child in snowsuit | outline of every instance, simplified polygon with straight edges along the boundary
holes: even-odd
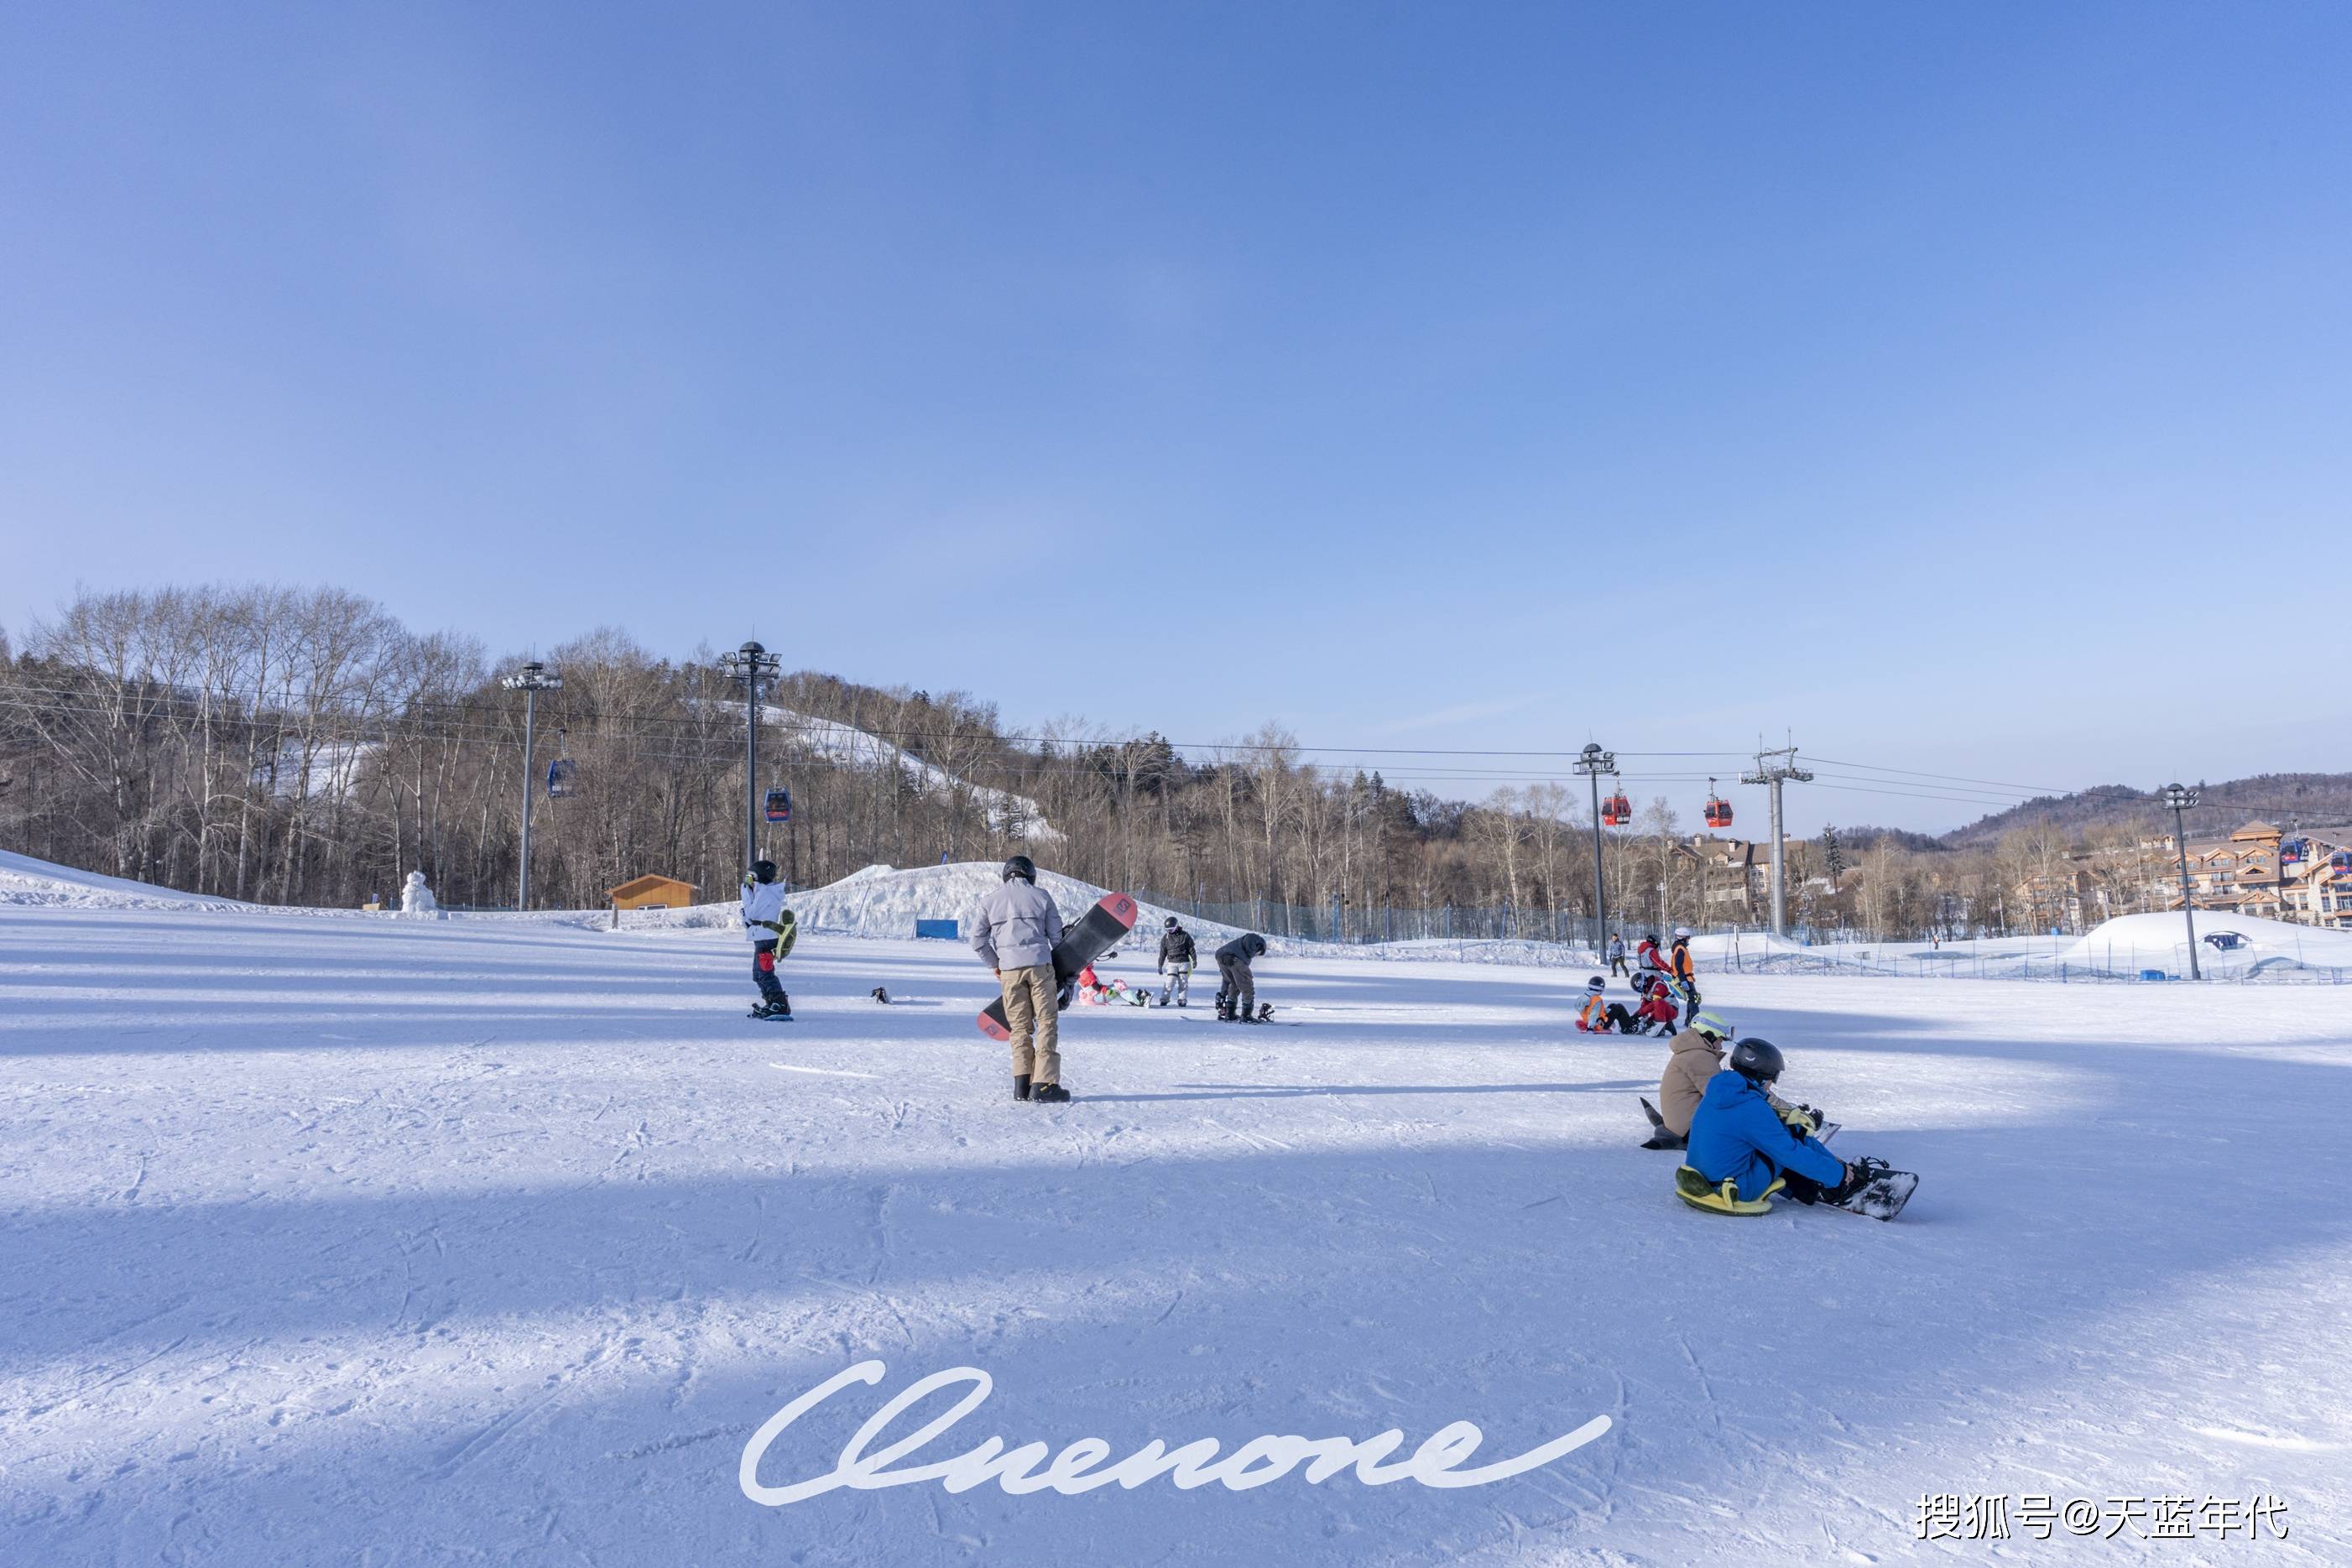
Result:
[[[762,1000],[750,1016],[781,1021],[792,1021],[789,998],[775,973],[778,960],[789,954],[796,937],[796,918],[785,905],[786,889],[776,881],[777,868],[772,861],[756,861],[744,879],[740,914],[746,934],[752,946],[754,980]]]
[[[1078,999],[1083,1005],[1103,1005],[1107,999],[1107,993],[1098,979],[1093,967],[1090,963],[1082,968],[1076,981]]]
[[[1608,1002],[1605,998],[1605,983],[1602,977],[1595,976],[1588,982],[1585,998],[1577,1017],[1576,1026],[1580,1031],[1591,1033],[1631,1033],[1634,1031],[1634,1019],[1622,1004]]]
[[[1679,1020],[1680,1010],[1673,993],[1662,978],[1645,975],[1637,978],[1637,987],[1643,998],[1633,1015],[1637,1033],[1671,1032]]]
[[[1265,937],[1251,932],[1221,946],[1214,956],[1220,970],[1220,989],[1218,995],[1218,1018],[1231,1021],[1258,1023],[1251,960],[1268,950]]]
[[[1770,1091],[1784,1067],[1781,1053],[1769,1041],[1753,1038],[1738,1041],[1732,1051],[1729,1067],[1711,1076],[1689,1124],[1686,1163],[1711,1186],[1732,1180],[1738,1199],[1748,1203],[1763,1197],[1777,1177],[1790,1197],[1802,1203],[1843,1202],[1869,1181],[1873,1161],[1851,1167],[1812,1137],[1811,1126],[1784,1119]]]
[[[1176,916],[1167,917],[1159,954],[1159,972],[1168,977],[1160,994],[1160,1006],[1169,1006],[1172,996],[1174,1006],[1181,1008],[1188,1005],[1190,975],[1195,966],[1197,950],[1194,939],[1181,925]]]
[[[1641,971],[1648,973],[1664,973],[1665,967],[1660,954],[1657,937],[1654,935],[1646,935],[1636,947],[1636,965]]]

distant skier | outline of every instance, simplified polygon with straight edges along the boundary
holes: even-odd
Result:
[[[785,905],[786,888],[776,881],[777,868],[772,861],[756,861],[744,878],[740,913],[745,931],[752,945],[754,979],[762,999],[749,1017],[777,1021],[793,1021],[788,996],[776,975],[777,961],[789,955],[796,937],[796,918]]]
[[[1577,1017],[1576,1027],[1580,1031],[1591,1033],[1616,1032],[1629,1034],[1636,1031],[1634,1018],[1622,1004],[1607,1001],[1605,998],[1605,979],[1600,976],[1594,976],[1588,981],[1585,998]]]
[[[1610,974],[1613,976],[1628,976],[1625,945],[1622,934],[1612,934],[1607,944],[1607,956]]]
[[[1159,999],[1161,1007],[1169,1006],[1172,996],[1174,1006],[1181,1008],[1188,1005],[1190,975],[1196,964],[1197,950],[1194,939],[1181,925],[1177,916],[1167,916],[1159,953],[1159,972],[1167,977]]]
[[[1062,919],[1051,897],[1035,886],[1035,866],[1026,855],[1014,855],[1003,864],[1001,886],[983,901],[975,918],[971,946],[1000,980],[1010,1036],[1015,1100],[1066,1103],[1071,1096],[1059,1085],[1058,1008],[1053,952],[1064,936]]]
[[[1268,951],[1265,937],[1250,932],[1221,946],[1214,955],[1221,974],[1217,1017],[1222,1019],[1253,1024],[1261,1021],[1257,1015],[1251,960]]]
[[[1682,995],[1685,1024],[1696,1016],[1702,999],[1695,981],[1695,967],[1689,946],[1693,933],[1689,928],[1677,926],[1674,933],[1673,944],[1667,965],[1668,973]]]
[[[1636,977],[1636,988],[1643,999],[1633,1014],[1635,1026],[1631,1033],[1672,1033],[1680,1019],[1680,1009],[1674,994],[1662,976],[1645,974]]]
[[[1814,1139],[1810,1132],[1784,1119],[1769,1089],[1784,1071],[1783,1054],[1769,1041],[1750,1037],[1738,1041],[1731,1051],[1728,1068],[1710,1077],[1689,1124],[1686,1165],[1710,1187],[1730,1183],[1728,1197],[1747,1205],[1763,1198],[1778,1181],[1789,1197],[1807,1205],[1821,1202],[1843,1206],[1890,1173],[1883,1162],[1864,1158],[1849,1166]]]

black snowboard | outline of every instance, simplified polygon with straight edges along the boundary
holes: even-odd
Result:
[[[1068,928],[1053,954],[1058,1003],[1066,1007],[1074,982],[1084,968],[1129,934],[1139,913],[1134,900],[1122,893],[1105,895],[1076,925]],[[1001,994],[981,1011],[977,1020],[980,1030],[998,1041],[1009,1041],[1012,1033]]]

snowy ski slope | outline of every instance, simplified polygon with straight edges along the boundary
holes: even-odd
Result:
[[[2352,1359],[2346,1358],[2347,1014],[2338,988],[2080,987],[1780,975],[1714,977],[1708,1004],[1790,1051],[1790,1090],[1845,1123],[1839,1145],[1925,1173],[1919,1197],[1895,1225],[1803,1210],[1738,1221],[1690,1213],[1669,1195],[1672,1157],[1635,1148],[1664,1047],[1570,1033],[1571,976],[1495,966],[1271,957],[1260,986],[1300,1028],[1244,1030],[1171,1010],[1073,1009],[1066,1025],[1068,1107],[1008,1103],[1003,1054],[971,1029],[988,982],[957,946],[810,936],[785,968],[800,1022],[752,1024],[740,935],[716,929],[612,933],[546,922],[427,923],[23,903],[0,906],[0,1562],[32,1563],[1742,1564],[2136,1560],[2132,1540],[1920,1543],[1914,1523],[1923,1492],[2284,1498],[2292,1537],[2138,1546],[2168,1564],[2351,1562]],[[737,1485],[745,1440],[789,1398],[869,1357],[888,1378],[783,1434],[761,1471],[769,1483],[821,1473],[880,1397],[922,1374],[976,1365],[996,1390],[947,1444],[1220,1439],[1481,1427],[1497,1457],[1610,1416],[1601,1439],[1520,1478],[1463,1491],[1288,1479],[1246,1493],[1154,1484],[1071,1498],[920,1486],[759,1507]]]

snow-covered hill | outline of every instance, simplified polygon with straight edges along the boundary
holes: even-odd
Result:
[[[761,705],[765,721],[787,730],[795,744],[822,758],[862,768],[897,767],[917,790],[930,794],[965,788],[994,829],[1034,842],[1058,842],[1064,836],[1047,822],[1034,800],[988,787],[964,784],[955,776],[880,737],[842,722],[817,717],[779,706]]]
[[[178,892],[140,882],[73,869],[10,852],[0,851],[0,907],[28,906],[151,910],[197,908],[230,909],[253,907],[226,899]]]
[[[2263,918],[2200,912],[2195,917],[2199,967],[2209,977],[2242,977],[2302,968],[2352,969],[2352,933],[2326,930]],[[2133,977],[2147,969],[2162,969],[2176,978],[2188,976],[2189,932],[2181,913],[2176,912],[2131,915],[2106,921],[2063,951],[2059,959],[2077,968]],[[2221,946],[2207,938],[2237,936],[2235,946]]]

